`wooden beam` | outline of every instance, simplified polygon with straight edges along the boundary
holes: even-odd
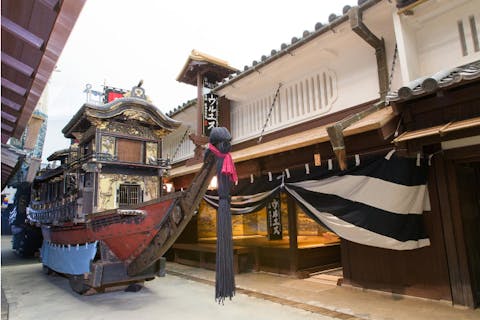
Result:
[[[18,111],[23,107],[19,104],[7,98],[3,97],[1,99],[1,104],[2,104],[8,107],[13,110]]]
[[[361,37],[365,41],[375,49],[375,53],[377,65],[377,70],[380,94],[380,98],[384,100],[389,89],[388,86],[388,72],[386,54],[384,40],[377,37],[373,34],[363,22],[362,14],[359,9],[359,7],[353,7],[348,11],[348,15],[350,22],[351,29]]]
[[[43,50],[44,44],[45,44],[44,40],[32,33],[28,30],[15,23],[2,15],[1,22],[1,28],[8,32],[32,46],[38,49]]]
[[[19,138],[25,129],[32,113],[36,106],[40,96],[47,83],[47,79],[51,76],[60,55],[82,9],[86,0],[77,0],[73,1],[61,1],[61,6],[49,37],[45,44],[45,49],[31,86],[31,88],[21,114],[17,122],[13,137]]]
[[[2,131],[1,138],[1,142],[3,143],[7,143],[8,139],[10,138],[11,134],[7,134]]]
[[[1,113],[2,122],[4,120],[6,120],[12,123],[15,123],[17,119],[17,117],[6,112],[2,110]]]
[[[290,273],[295,274],[298,270],[298,245],[297,236],[298,232],[297,227],[297,221],[296,204],[292,197],[288,196],[287,195],[288,217],[289,244],[290,268]]]
[[[25,75],[28,77],[32,76],[34,72],[34,69],[28,65],[3,52],[1,52],[1,61],[8,66]]]
[[[14,128],[12,126],[8,125],[4,122],[2,122],[1,125],[2,130],[9,132],[12,132]]]
[[[45,6],[54,11],[56,11],[58,10],[60,6],[59,4],[59,0],[39,0],[39,4],[40,3]]]
[[[1,86],[14,92],[23,97],[26,95],[27,91],[27,89],[20,86],[7,79],[2,77],[1,80]]]
[[[358,7],[353,7],[349,10],[348,14],[350,22],[351,28],[357,34],[369,44],[374,48],[377,49],[378,47],[383,45],[383,41],[374,35],[364,24],[362,20],[361,12],[360,12]]]

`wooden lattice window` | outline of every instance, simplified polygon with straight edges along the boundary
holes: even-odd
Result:
[[[118,193],[118,200],[119,206],[126,206],[135,204],[139,203],[143,201],[143,197],[140,186],[135,184],[123,184],[119,186]]]

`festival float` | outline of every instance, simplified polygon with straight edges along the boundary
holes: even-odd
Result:
[[[193,215],[214,173],[215,156],[211,153],[206,156],[202,167],[187,190],[170,193],[165,192],[162,178],[169,170],[169,160],[161,158],[162,139],[181,125],[180,123],[164,115],[148,100],[140,84],[119,98],[103,104],[86,102],[62,130],[65,137],[71,140],[71,147],[53,153],[47,160],[60,162],[59,166],[41,170],[33,181],[32,198],[28,214],[29,221],[40,226],[44,237],[41,255],[44,270],[48,273],[54,272],[67,276],[72,289],[79,294],[93,294],[120,287],[136,290],[141,282],[165,275],[165,258],[162,257],[175,241]]]

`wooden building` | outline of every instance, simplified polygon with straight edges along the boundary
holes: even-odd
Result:
[[[478,202],[479,124],[480,108],[478,104],[479,59],[480,55],[478,29],[480,7],[476,1],[417,1],[390,3],[385,1],[367,0],[353,8],[345,7],[342,15],[331,15],[328,24],[318,23],[313,31],[305,31],[301,37],[292,40],[214,85],[212,92],[218,96],[218,125],[227,127],[232,134],[232,155],[243,183],[286,176],[291,171],[319,167],[340,170],[371,155],[384,155],[394,148],[398,154],[432,163],[428,170],[428,189],[431,208],[422,217],[429,239],[429,245],[410,250],[396,250],[362,244],[338,237],[316,223],[292,197],[281,194],[282,240],[270,240],[265,208],[252,214],[233,216],[235,245],[251,249],[255,269],[305,276],[319,270],[342,266],[343,284],[447,301],[475,308],[479,304],[478,283],[479,265],[478,230],[479,208]],[[194,143],[186,138],[189,132],[197,132],[200,107],[196,99],[172,111],[170,116],[183,122],[183,127],[165,139],[163,153],[174,159],[169,181],[175,189],[186,188],[199,165],[186,161],[193,156]],[[197,219],[193,220],[181,241],[205,245],[213,241],[214,212],[204,201],[200,206]],[[195,246],[189,246],[193,260]]]

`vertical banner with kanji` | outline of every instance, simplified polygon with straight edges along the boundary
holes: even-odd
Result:
[[[270,240],[282,240],[282,234],[281,211],[281,207],[280,194],[277,197],[271,198],[266,207],[267,211],[267,216],[268,238]]]
[[[209,93],[204,96],[203,125],[203,134],[206,136],[210,136],[210,132],[214,127],[218,127],[218,95],[211,93]]]

